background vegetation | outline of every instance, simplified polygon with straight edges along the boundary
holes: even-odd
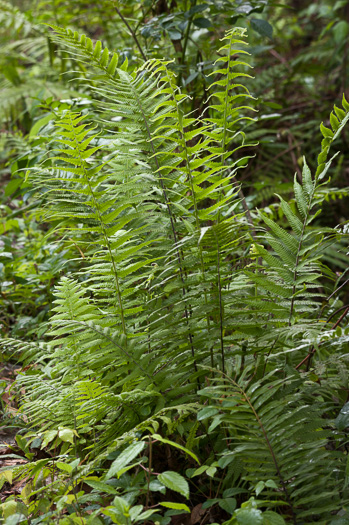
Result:
[[[2,367],[2,447],[0,451],[1,520],[5,525],[48,523],[66,524],[197,523],[253,524],[316,523],[339,525],[349,523],[348,494],[348,297],[347,220],[349,168],[346,122],[349,118],[348,65],[349,1],[191,0],[166,0],[120,3],[47,0],[43,2],[0,2],[0,167],[1,171],[0,280]]]

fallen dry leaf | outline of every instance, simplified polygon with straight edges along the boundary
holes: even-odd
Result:
[[[203,509],[202,508],[202,504],[200,503],[193,508],[191,514],[191,525],[193,525],[199,522],[200,522],[206,511]]]

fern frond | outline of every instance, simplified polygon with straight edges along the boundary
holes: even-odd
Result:
[[[325,168],[329,150],[332,143],[340,134],[349,119],[349,104],[346,100],[343,93],[342,104],[343,109],[336,106],[334,106],[334,110],[331,112],[329,120],[331,128],[326,127],[323,123],[320,126],[320,130],[323,136],[323,139],[321,145],[321,151],[318,157],[318,165],[316,173],[316,178],[322,179],[324,176],[323,172]]]
[[[324,425],[323,414],[327,407],[319,402],[308,406],[303,402],[301,394],[297,393],[301,380],[296,376],[285,379],[265,376],[263,380],[251,380],[246,368],[245,373],[236,379],[223,375],[215,380],[213,385],[199,391],[202,396],[209,399],[219,412],[213,417],[212,426],[221,425],[225,427],[229,437],[229,446],[223,453],[218,462],[224,468],[238,456],[243,465],[242,478],[254,485],[261,480],[273,479],[278,486],[277,490],[268,490],[268,500],[278,507],[281,498],[289,507],[280,507],[279,512],[287,516],[295,523],[309,516],[309,504],[311,500],[312,518],[324,524],[324,519],[341,507],[340,487],[343,479],[345,466],[335,452],[326,448],[326,439],[333,434],[333,429],[328,428],[329,422]],[[332,467],[334,461],[336,465],[336,475]],[[309,498],[309,486],[313,487]],[[303,469],[306,460],[308,469]]]
[[[306,329],[306,324],[300,323],[303,315],[307,318],[309,305],[313,304],[314,309],[318,308],[316,300],[322,297],[322,292],[318,291],[322,274],[321,259],[322,255],[319,248],[324,242],[324,237],[332,232],[328,230],[314,228],[312,224],[319,212],[318,206],[322,203],[323,194],[317,190],[326,183],[321,183],[331,164],[331,160],[325,163],[324,151],[327,155],[330,146],[336,135],[320,125],[324,138],[322,145],[322,152],[319,157],[319,165],[314,180],[305,159],[302,174],[302,183],[298,182],[296,176],[294,182],[295,200],[299,215],[283,198],[279,196],[281,208],[293,231],[291,234],[263,213],[259,215],[269,230],[264,236],[265,241],[271,246],[274,251],[275,255],[270,254],[266,249],[259,245],[254,245],[254,252],[266,262],[269,268],[268,276],[262,275],[257,272],[246,272],[250,279],[259,287],[270,294],[285,298],[290,301],[289,327],[295,324],[301,334],[303,325],[309,336],[313,329]],[[344,110],[336,113],[341,116],[343,127],[347,120]],[[321,329],[320,324],[318,329],[313,332],[315,339]],[[276,332],[280,335],[286,331],[280,326],[281,331]],[[316,299],[309,303],[308,298]],[[270,300],[267,295],[265,299]]]
[[[102,42],[97,40],[94,45],[90,38],[83,34],[81,35],[76,31],[59,27],[51,24],[47,24],[54,30],[54,40],[64,46],[69,46],[70,49],[74,49],[75,56],[82,62],[92,64],[102,70],[110,78],[114,78],[115,73],[119,60],[118,54],[114,52],[115,53],[110,54],[108,48],[102,48]],[[122,67],[127,67],[127,61]]]

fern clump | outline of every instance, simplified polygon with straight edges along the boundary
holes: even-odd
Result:
[[[330,118],[331,129],[321,125],[323,138],[315,176],[304,158],[302,176],[294,179],[294,199],[278,198],[283,221],[264,212],[251,211],[238,179],[239,169],[246,166],[253,146],[248,135],[253,99],[246,85],[250,65],[245,61],[246,31],[236,28],[225,33],[209,89],[205,111],[198,115],[188,110],[189,98],[180,89],[170,61],[150,60],[134,70],[101,44],[75,32],[53,26],[54,39],[79,65],[83,84],[90,99],[90,110],[77,111],[73,103],[59,108],[51,102],[53,129],[37,164],[28,169],[28,180],[39,201],[38,216],[53,226],[48,235],[59,235],[61,242],[77,248],[76,272],[64,272],[55,289],[49,327],[41,344],[4,339],[3,344],[21,354],[26,363],[38,363],[16,381],[24,390],[21,407],[31,426],[54,435],[58,447],[64,429],[72,432],[63,451],[76,456],[68,474],[116,496],[119,512],[129,512],[118,490],[130,483],[128,469],[146,477],[145,507],[149,507],[150,483],[160,492],[167,488],[189,497],[189,482],[166,471],[155,472],[151,463],[153,441],[172,446],[206,466],[199,471],[201,486],[211,477],[207,506],[218,504],[235,519],[233,502],[222,504],[220,496],[233,488],[241,505],[258,505],[266,511],[265,515],[295,523],[326,523],[349,502],[341,492],[346,479],[345,437],[334,423],[336,408],[329,394],[335,372],[326,377],[325,370],[337,342],[330,322],[328,288],[335,275],[323,262],[322,253],[339,231],[316,224],[326,193],[329,148],[349,119],[349,105],[343,97],[343,109],[336,107]],[[267,488],[260,501],[249,500],[256,486]],[[147,444],[148,467],[143,456],[130,466]],[[119,520],[119,514],[106,507],[103,514]],[[259,523],[272,523],[256,508]],[[340,365],[347,375],[346,358],[339,357]],[[224,469],[221,478],[214,477],[218,468]],[[115,462],[106,473],[106,461]],[[90,478],[97,471],[102,480]]]

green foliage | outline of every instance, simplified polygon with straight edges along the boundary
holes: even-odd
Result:
[[[326,404],[321,405],[320,399],[310,406],[305,401],[305,391],[299,392],[301,381],[297,376],[282,378],[272,380],[271,374],[267,374],[262,380],[251,382],[246,366],[241,378],[236,379],[226,376],[216,380],[217,385],[204,388],[199,393],[212,401],[214,406],[219,407],[219,413],[213,417],[211,426],[224,425],[228,428],[230,447],[222,452],[217,464],[223,468],[238,461],[243,466],[241,478],[253,484],[258,479],[265,483],[263,493],[273,507],[280,505],[280,498],[289,506],[283,510],[295,521],[303,520],[314,513],[314,508],[319,517],[336,509],[343,479],[339,479],[334,471],[322,470],[330,460],[331,452],[326,449],[326,441],[330,435],[334,438],[333,429],[322,429],[324,414],[327,408]],[[307,468],[304,470],[304,453],[307,457]],[[275,482],[274,487],[270,482],[270,478]],[[310,483],[313,489],[309,494]]]
[[[0,485],[22,478],[27,482],[18,499],[12,496],[0,506],[4,523],[78,523],[95,524],[170,523],[173,516],[190,513],[192,524],[209,520],[227,524],[335,523],[346,519],[348,474],[346,445],[348,372],[345,288],[346,268],[340,273],[346,229],[335,224],[323,226],[321,207],[347,190],[329,186],[328,174],[342,169],[337,150],[330,159],[330,147],[336,148],[349,117],[349,105],[345,97],[320,127],[321,144],[318,156],[311,149],[297,164],[291,198],[289,182],[280,182],[277,159],[267,175],[277,190],[277,199],[265,188],[260,174],[264,163],[281,153],[270,138],[285,121],[280,115],[266,130],[262,117],[252,118],[265,73],[257,71],[255,82],[249,73],[256,45],[247,53],[247,29],[236,27],[221,33],[217,61],[210,50],[204,74],[195,70],[193,44],[231,18],[255,29],[255,38],[275,38],[283,24],[255,17],[272,6],[270,2],[210,3],[205,4],[151,5],[116,7],[111,18],[118,16],[132,37],[120,37],[120,46],[114,51],[113,29],[107,22],[98,41],[98,6],[92,9],[90,37],[75,30],[86,11],[82,2],[73,2],[70,13],[62,14],[62,3],[48,3],[49,11],[37,20],[2,2],[1,9],[9,17],[5,30],[16,36],[4,86],[11,92],[10,114],[5,107],[2,119],[8,123],[3,152],[14,173],[4,192],[16,210],[4,203],[1,264],[5,328],[1,342],[5,352],[24,364],[12,389],[19,398],[19,416],[28,429],[18,433],[10,456],[24,458],[24,463],[0,472]],[[166,40],[176,51],[164,61],[154,44]],[[36,91],[36,82],[45,72],[57,89]],[[252,194],[238,181],[254,170]],[[262,138],[262,165],[255,157],[255,140]],[[338,46],[347,29],[336,19]],[[132,45],[145,60],[126,52]],[[250,207],[254,200],[266,205],[255,211]],[[314,134],[314,123],[299,131]],[[38,100],[32,104],[30,84]],[[17,40],[19,31],[24,33],[24,43]]]

